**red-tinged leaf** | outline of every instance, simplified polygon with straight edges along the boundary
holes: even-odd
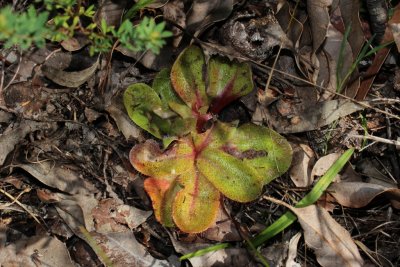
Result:
[[[213,99],[210,109],[210,112],[216,114],[220,112],[225,106],[242,96],[246,95],[251,92],[253,88],[252,73],[249,65],[245,63],[239,63],[235,61],[230,61],[228,58],[214,57],[210,59],[208,66],[208,71],[209,85],[206,93]]]
[[[202,50],[198,47],[194,46],[190,46],[179,55],[172,68],[171,73],[171,82],[176,92],[181,98],[194,112],[198,113],[202,107],[208,107],[208,98],[206,94],[205,80],[205,59]]]
[[[244,165],[248,165],[252,167],[257,171],[259,176],[263,177],[263,183],[266,184],[287,171],[290,166],[292,157],[292,149],[287,140],[276,132],[268,128],[251,124],[245,124],[237,128],[232,127],[224,123],[216,123],[209,135],[207,143],[210,147],[221,150],[241,160]]]
[[[183,184],[184,188],[177,194],[173,205],[173,219],[177,226],[184,232],[197,233],[207,230],[215,221],[219,208],[219,204],[220,194],[216,188],[199,172],[194,167],[191,171],[183,174],[179,178],[179,182]]]
[[[146,179],[144,183],[144,187],[146,191],[149,195],[152,201],[153,207],[155,213],[156,219],[164,225],[168,227],[174,226],[174,223],[172,219],[172,205],[174,198],[176,194],[181,188],[175,181],[171,182],[175,177],[168,179],[164,179],[150,178]]]
[[[163,152],[155,141],[151,140],[147,140],[145,143],[137,145],[130,150],[130,160],[135,169],[148,176],[161,178],[164,177],[169,177],[180,174],[190,169],[193,164],[194,158],[194,150],[191,141],[187,138],[183,138],[171,145],[169,149]]]

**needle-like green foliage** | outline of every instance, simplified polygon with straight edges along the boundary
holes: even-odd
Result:
[[[25,50],[34,45],[41,48],[45,45],[46,39],[57,42],[69,39],[78,34],[86,37],[90,47],[90,54],[110,51],[114,43],[118,40],[121,45],[127,49],[135,52],[148,50],[158,54],[165,43],[165,39],[173,35],[171,32],[166,30],[164,22],[156,23],[153,18],[144,17],[137,25],[133,25],[129,19],[124,19],[120,26],[116,30],[113,26],[109,26],[103,19],[98,26],[95,21],[95,16],[96,10],[94,5],[85,6],[83,3],[78,8],[76,0],[38,0],[37,4],[43,4],[44,11],[37,13],[34,7],[30,6],[25,12],[14,12],[10,5],[0,9],[0,42],[4,42],[4,47],[8,48],[15,45]],[[150,1],[141,1],[131,7],[136,11],[146,6]]]

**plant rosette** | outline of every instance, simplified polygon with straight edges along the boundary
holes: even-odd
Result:
[[[227,105],[238,98],[247,94],[253,89],[252,74],[249,64],[229,60],[221,57],[211,57],[207,65],[201,49],[195,46],[190,46],[181,53],[170,70],[163,70],[156,76],[152,87],[142,83],[134,84],[128,87],[124,94],[124,104],[131,119],[139,126],[157,138],[164,139],[165,149],[161,149],[156,141],[150,140],[134,146],[130,152],[130,161],[136,170],[148,177],[144,182],[144,187],[151,199],[157,220],[167,227],[176,226],[186,233],[196,233],[204,231],[214,224],[219,208],[221,195],[241,203],[253,201],[261,195],[263,186],[287,171],[291,162],[292,150],[286,139],[271,129],[249,123],[237,127],[233,125],[213,120],[214,116]]]

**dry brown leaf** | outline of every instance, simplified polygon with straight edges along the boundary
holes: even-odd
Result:
[[[56,193],[52,196],[52,201],[59,200],[55,204],[59,214],[68,226],[76,233],[80,226],[85,226],[89,231],[95,228],[91,211],[99,203],[94,197],[94,195],[97,191],[93,184],[83,179],[77,172],[72,170],[65,165],[61,166],[49,161],[44,161],[39,163],[19,164],[18,167],[26,171],[42,183],[50,187],[55,188],[66,193]]]
[[[184,2],[180,0],[171,0],[173,1],[168,1],[162,8],[164,18],[174,22],[183,28],[186,28],[186,15],[184,11]],[[177,48],[182,38],[182,31],[176,27],[174,27],[170,30],[172,31],[174,36],[173,39],[173,46]]]
[[[127,114],[120,109],[116,103],[113,103],[107,107],[106,108],[107,113],[108,112],[113,119],[117,125],[118,129],[121,131],[124,136],[126,140],[137,140],[139,141],[143,139],[142,132],[140,128],[134,124],[132,120],[129,118]]]
[[[315,130],[330,124],[340,118],[348,115],[357,111],[363,110],[366,107],[347,100],[331,100],[317,103],[314,106],[305,108],[303,104],[296,106],[297,111],[295,118],[297,119],[292,118],[289,120],[285,117],[275,117],[269,121],[273,127],[280,133],[295,133]],[[272,115],[267,114],[267,119]]]
[[[314,180],[315,178],[315,176],[321,176],[325,174],[326,172],[340,156],[342,154],[338,153],[332,153],[330,154],[329,154],[320,158],[315,164],[311,172],[311,179]]]
[[[85,194],[91,191],[95,190],[94,185],[80,177],[78,173],[65,165],[61,166],[53,162],[47,161],[37,163],[21,164],[17,166],[30,174],[38,180],[44,184],[48,186],[70,194]]]
[[[240,241],[243,239],[239,233],[238,232],[234,224],[223,209],[220,209],[218,214],[217,217],[215,225],[211,227],[204,232],[202,234],[203,237],[209,240],[211,240],[221,242],[236,241]]]
[[[296,214],[303,229],[306,243],[313,249],[317,257],[317,261],[324,267],[352,267],[363,266],[363,260],[361,257],[357,247],[350,235],[343,227],[334,220],[326,210],[315,205],[311,205],[304,208],[292,208],[291,210]]]
[[[102,199],[98,204],[92,211],[93,218],[95,222],[95,227],[97,231],[101,233],[120,232],[134,229],[147,220],[147,218],[153,213],[150,211],[144,211],[128,205],[121,204],[115,199]]]
[[[289,174],[292,180],[297,187],[305,187],[309,186],[314,182],[311,178],[311,169],[313,165],[315,160],[315,156],[313,150],[309,146],[305,144],[301,144],[291,143],[293,151],[292,165],[289,171]]]
[[[80,230],[82,226],[89,231],[94,231],[94,222],[93,218],[92,211],[98,204],[98,200],[94,198],[94,196],[90,194],[81,194],[72,195],[56,194],[62,200],[56,203],[56,209],[59,215],[73,232],[78,236],[82,238],[82,235]]]
[[[90,43],[90,40],[85,35],[78,32],[74,34],[74,36],[68,39],[61,42],[60,45],[66,50],[72,52],[77,51],[81,49],[85,46]]]
[[[83,54],[78,54],[70,55],[67,53],[59,53],[54,54],[51,58],[42,65],[41,69],[43,74],[49,79],[57,84],[67,87],[78,87],[87,81],[95,72],[99,64],[98,58],[92,58],[88,57]],[[68,68],[72,68],[75,71],[64,71]]]
[[[307,0],[307,9],[309,16],[312,34],[313,46],[313,52],[317,51],[324,41],[326,37],[328,26],[330,23],[329,8],[332,4],[332,0]]]
[[[216,0],[212,1],[204,0],[194,0],[190,10],[187,15],[187,19],[186,23],[187,25],[187,29],[190,33],[194,33],[196,37],[197,36],[214,23],[225,19],[229,16],[232,11],[233,7],[233,0]]]
[[[348,37],[348,41],[352,49],[352,56],[358,55],[364,43],[364,35],[359,17],[360,5],[360,1],[348,0],[339,0],[339,6],[341,14],[342,19],[345,25],[351,25],[351,29],[350,33]]]
[[[138,52],[134,52],[120,45],[118,45],[115,50],[121,53],[126,56],[137,60],[147,68],[158,71],[163,68],[167,68],[171,66],[173,62],[173,58],[174,54],[171,45],[166,45],[161,48],[160,53],[156,56],[152,51]]]
[[[327,29],[326,38],[322,48],[321,52],[317,54],[320,65],[320,69],[319,74],[317,79],[317,83],[323,86],[331,91],[337,91],[337,83],[338,73],[342,78],[346,76],[353,62],[352,50],[347,40],[343,40],[343,34],[330,24],[329,24]],[[325,90],[322,95],[322,99],[326,100],[331,98],[335,95],[331,92]],[[338,72],[338,66],[339,56],[342,51],[342,64],[343,64]]]
[[[124,0],[113,1],[111,0],[100,0],[99,3],[99,7],[97,11],[95,16],[97,25],[101,26],[100,25],[102,20],[106,21],[107,25],[116,27],[120,24],[122,17],[124,11],[130,1]]]
[[[63,243],[56,238],[50,236],[43,235],[39,236],[36,236],[20,239],[6,246],[0,243],[0,266],[5,267],[13,267],[22,266],[27,267],[50,266],[60,266],[71,267],[75,266],[71,260],[67,249],[64,243]]]
[[[52,124],[48,123],[38,122],[30,120],[22,120],[21,122],[14,124],[10,124],[6,129],[0,136],[0,166],[3,165],[9,153],[15,149],[13,148],[25,138],[27,134],[35,131],[39,129],[43,130],[52,128]]]
[[[335,198],[338,203],[346,207],[357,208],[363,207],[367,205],[375,198],[380,195],[382,195],[391,200],[393,205],[398,209],[400,206],[400,189],[396,188],[389,188],[381,185],[369,183],[357,182],[342,182],[331,184],[328,189],[329,194]]]
[[[97,245],[107,257],[111,262],[112,266],[119,267],[127,266],[142,267],[146,267],[150,266],[155,267],[161,267],[180,266],[178,261],[176,258],[176,262],[164,260],[160,260],[155,258],[149,254],[147,250],[142,245],[138,243],[135,237],[131,231],[126,231],[126,232],[103,234],[98,233],[94,232],[89,233],[92,239],[96,240]]]
[[[298,247],[298,243],[302,235],[299,231],[298,233],[291,238],[289,242],[289,246],[287,259],[286,260],[285,267],[301,267],[301,265],[295,261],[295,260],[297,256]]]

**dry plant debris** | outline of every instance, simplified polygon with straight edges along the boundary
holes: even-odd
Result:
[[[0,266],[387,266],[400,266],[400,150],[400,105],[399,22],[400,6],[397,1],[248,0],[244,1],[156,0],[141,8],[130,21],[137,25],[145,15],[164,21],[173,35],[157,56],[152,51],[130,52],[116,42],[110,51],[90,56],[86,38],[78,34],[61,42],[48,42],[44,48],[31,47],[26,52],[15,46],[7,49],[0,42]],[[353,147],[356,152],[314,205],[293,208],[318,182],[343,153]],[[81,0],[80,5],[98,5],[96,21],[118,26],[125,12],[133,5],[131,1]],[[297,216],[297,222],[254,249],[249,242],[289,210]],[[208,188],[201,197],[212,195],[212,201],[198,206],[196,216],[191,216],[189,203],[201,195],[179,191],[181,184],[200,174]],[[289,152],[277,159],[269,149],[245,150],[247,146],[272,134],[282,143],[288,141],[286,152],[293,150],[293,159],[288,170]],[[271,156],[284,166],[269,177],[254,170],[255,161]],[[188,156],[208,133],[219,144],[226,144],[223,151],[211,144],[206,153],[194,159]],[[234,178],[248,177],[254,186],[241,179],[219,179],[232,170],[217,158],[226,154],[237,163]],[[212,244],[222,249],[181,261],[182,255],[209,248]],[[130,109],[124,108],[124,90],[136,86],[137,91],[129,96]],[[28,1],[14,0],[12,4],[15,11],[26,11]],[[231,76],[238,82],[232,91],[224,89]],[[179,169],[190,166],[191,176]],[[167,164],[156,173],[153,166]],[[163,171],[170,173],[175,173],[166,180]],[[192,55],[183,54],[191,48]],[[8,2],[0,1],[0,8]]]

